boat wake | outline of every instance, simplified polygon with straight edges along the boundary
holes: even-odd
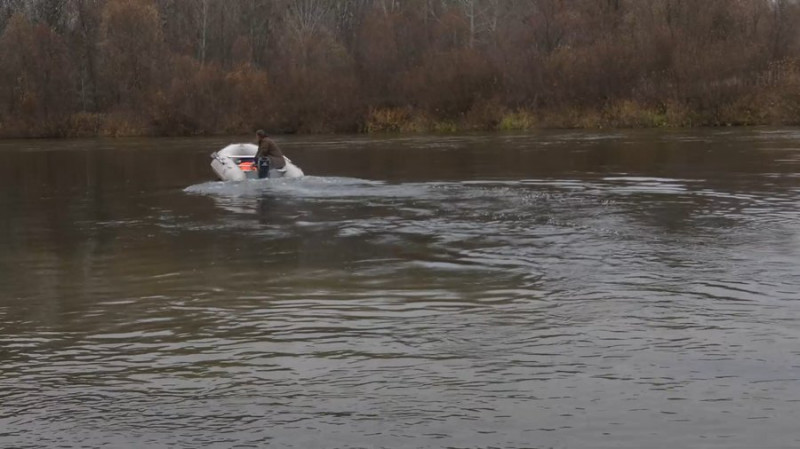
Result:
[[[305,176],[300,178],[257,179],[242,181],[216,181],[200,183],[185,188],[184,192],[190,194],[223,197],[260,197],[266,195],[277,195],[299,197],[323,197],[347,195],[363,195],[364,188],[372,188],[386,185],[380,181],[371,181],[356,178]]]

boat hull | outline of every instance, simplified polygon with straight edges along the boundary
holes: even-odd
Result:
[[[221,181],[242,181],[250,179],[258,179],[258,173],[255,161],[255,156],[259,148],[253,144],[243,143],[241,144],[231,144],[220,150],[211,154],[212,161],[211,168]],[[286,166],[280,169],[270,169],[268,173],[268,178],[298,178],[304,176],[303,172],[300,168],[293,164],[289,158],[284,157],[286,160]]]

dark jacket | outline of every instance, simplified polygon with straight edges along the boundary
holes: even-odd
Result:
[[[259,146],[258,151],[256,154],[256,158],[264,157],[268,157],[270,162],[270,168],[279,169],[283,168],[286,164],[286,162],[283,153],[274,141],[268,138],[263,138],[259,140]]]

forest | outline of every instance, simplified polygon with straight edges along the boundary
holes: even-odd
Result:
[[[800,6],[796,0],[0,0],[0,137],[148,136],[242,134],[261,127],[273,133],[349,133],[519,130],[541,128],[585,128],[798,125],[800,121]]]

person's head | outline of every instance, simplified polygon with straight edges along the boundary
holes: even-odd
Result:
[[[257,132],[256,130],[256,136],[257,136],[259,140],[264,138],[268,136],[267,135],[265,131],[261,129],[260,128]]]

